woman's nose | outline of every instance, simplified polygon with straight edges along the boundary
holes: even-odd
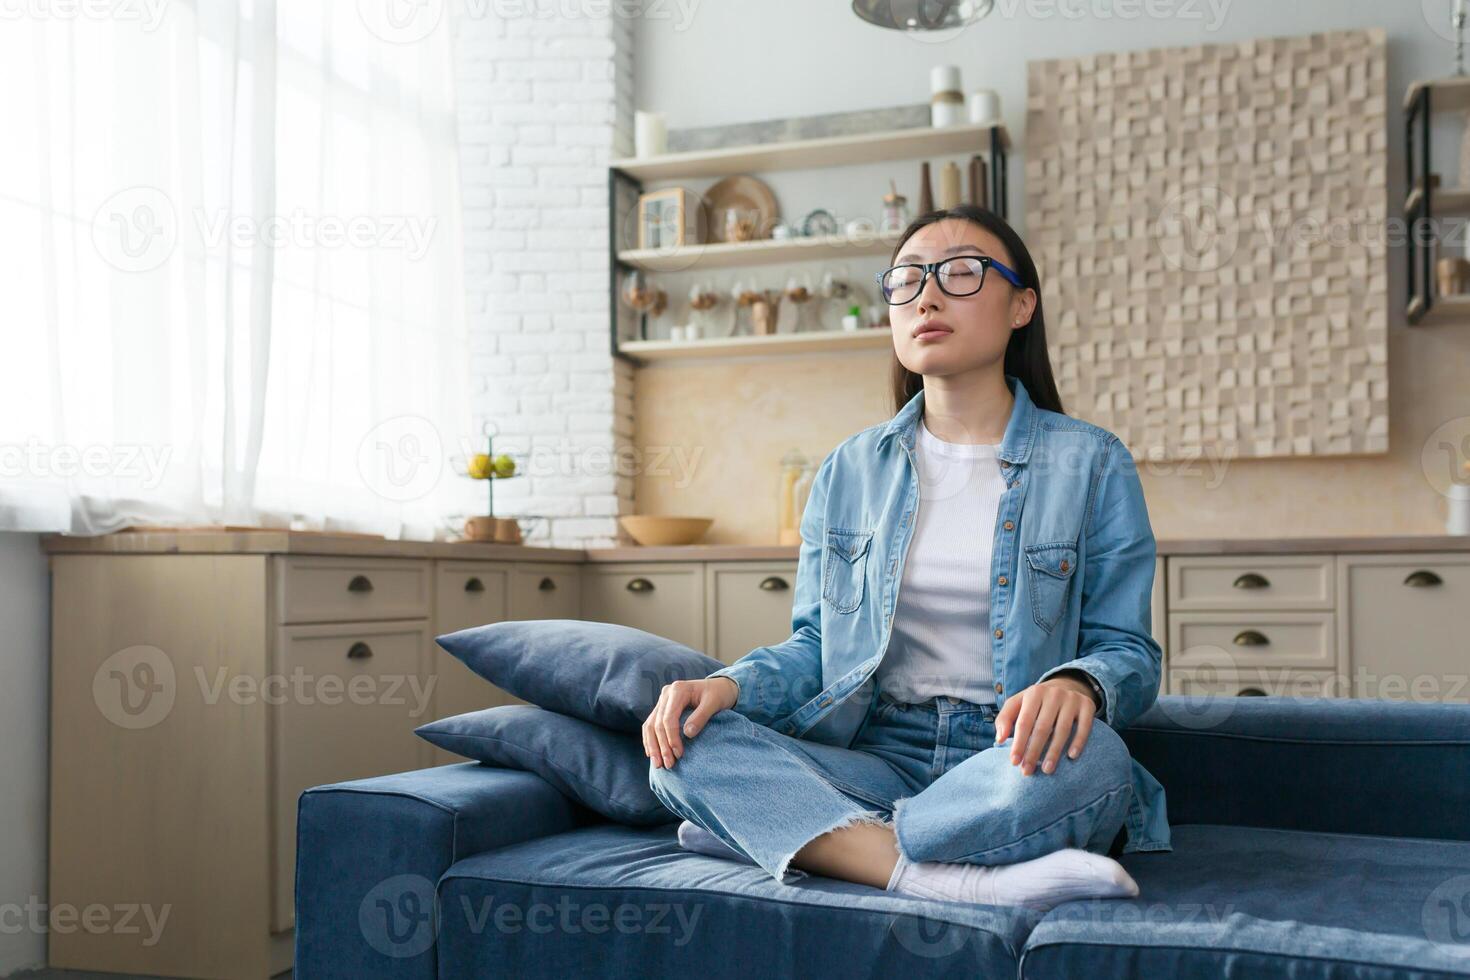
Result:
[[[917,303],[920,311],[932,311],[940,308],[942,304],[943,292],[939,287],[937,275],[933,275],[925,282]]]

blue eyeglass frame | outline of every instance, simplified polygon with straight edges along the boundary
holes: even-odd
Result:
[[[946,289],[942,278],[938,280],[940,289],[946,295],[960,297],[978,294],[983,287],[984,278],[989,268],[994,267],[1009,282],[1017,288],[1026,288],[1017,273],[1003,263],[989,256],[979,255],[956,255],[931,263],[906,263],[888,268],[876,274],[875,279],[880,288],[880,294],[890,306],[904,305],[917,299],[923,292],[931,275],[937,275],[938,266],[960,259],[973,259],[982,263],[981,283],[973,292],[960,294],[952,293]],[[883,279],[887,274],[895,269],[912,267],[922,269],[922,277],[917,289],[911,299],[896,303],[889,300],[883,289]]]

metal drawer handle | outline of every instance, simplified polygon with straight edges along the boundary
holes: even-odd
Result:
[[[553,591],[557,588],[555,582],[549,577],[543,577],[538,586],[538,591]]]
[[[1266,691],[1253,687],[1246,687],[1237,692],[1237,697],[1248,696],[1266,696]]]
[[[627,590],[631,592],[640,593],[652,592],[655,588],[654,584],[647,579],[642,577],[638,577],[629,581],[626,586]]]
[[[759,588],[764,591],[771,591],[775,592],[787,590],[789,586],[788,582],[783,578],[779,576],[770,576],[759,582]]]
[[[1238,646],[1262,646],[1270,644],[1268,638],[1263,634],[1256,630],[1251,629],[1242,631],[1234,637],[1233,643]]]
[[[1430,587],[1442,585],[1444,580],[1436,573],[1428,570],[1416,570],[1407,576],[1403,584],[1410,587]]]
[[[1237,589],[1259,589],[1269,587],[1270,583],[1264,576],[1254,572],[1248,572],[1240,575],[1233,581],[1232,586]]]
[[[464,590],[468,593],[484,593],[485,587],[481,579],[477,577],[471,577],[465,582]]]
[[[347,587],[348,592],[361,593],[365,593],[373,591],[373,586],[370,580],[365,576],[360,574],[353,577]]]
[[[367,659],[373,657],[373,652],[366,642],[358,641],[353,644],[349,649],[347,653],[347,657],[354,660]]]

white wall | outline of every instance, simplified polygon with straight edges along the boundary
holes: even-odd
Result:
[[[0,909],[7,913],[0,916],[0,976],[45,963],[45,936],[27,929],[15,931],[16,924],[29,920],[14,914],[34,900],[46,897],[49,633],[49,577],[36,534],[0,533],[0,829]]]
[[[1018,140],[1023,134],[1028,61],[1168,46],[1219,43],[1347,29],[1383,27],[1389,36],[1390,148],[1396,159],[1402,154],[1400,100],[1410,80],[1448,75],[1453,70],[1453,48],[1447,37],[1451,0],[1121,0],[996,0],[995,13],[952,38],[937,42],[874,27],[858,19],[845,0],[793,3],[788,0],[683,0],[693,11],[686,16],[670,1],[666,17],[639,20],[635,49],[635,107],[665,111],[671,129],[927,102],[930,70],[936,64],[959,64],[966,90],[989,87],[1001,92],[1007,125]],[[1012,168],[1012,216],[1020,210],[1022,175]],[[1423,11],[1438,15],[1432,28]]]
[[[531,543],[575,547],[616,543],[616,515],[631,510],[632,479],[616,471],[616,459],[632,435],[631,372],[609,354],[606,166],[612,156],[631,152],[632,21],[608,14],[609,5],[550,4],[554,17],[497,15],[535,8],[533,4],[466,4],[455,22],[469,321],[478,421],[492,420],[498,428],[496,449],[534,453],[526,477],[496,485],[496,516],[547,515],[551,518],[528,533]]]

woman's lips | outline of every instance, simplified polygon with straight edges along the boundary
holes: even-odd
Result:
[[[915,340],[935,339],[951,333],[952,329],[941,323],[932,321],[923,323],[915,327],[912,335]]]

